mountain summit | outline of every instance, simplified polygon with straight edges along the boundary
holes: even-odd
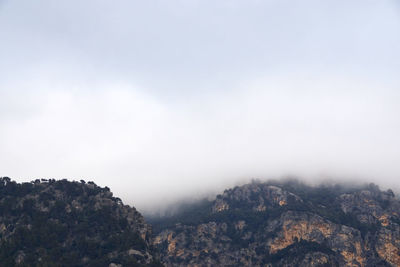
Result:
[[[162,254],[162,260],[166,266],[374,266],[400,266],[400,203],[391,190],[382,191],[374,184],[356,188],[351,188],[340,186],[327,186],[311,187],[295,181],[261,183],[255,182],[227,190],[212,201],[204,201],[169,218],[160,219],[153,222],[158,232],[154,242]]]

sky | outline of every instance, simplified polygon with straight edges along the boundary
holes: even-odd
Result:
[[[93,181],[102,186],[107,186],[126,203],[143,210],[157,208],[180,199],[199,197],[254,178],[264,179],[295,176],[311,182],[325,180],[374,182],[383,187],[400,188],[400,5],[398,0],[194,0],[102,1],[0,0],[0,176],[8,176],[18,181],[29,181],[38,178],[49,178]]]

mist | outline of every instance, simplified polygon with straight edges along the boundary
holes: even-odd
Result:
[[[285,177],[293,175],[313,183],[329,179],[336,181],[374,182],[383,187],[400,188],[400,106],[400,64],[400,5],[395,1],[223,1],[99,1],[72,1],[56,3],[49,1],[0,1],[0,176],[8,176],[19,181],[29,181],[38,178],[49,178],[93,181],[100,185],[110,187],[116,196],[141,210],[149,210],[182,199],[200,197],[255,178],[264,179]]]

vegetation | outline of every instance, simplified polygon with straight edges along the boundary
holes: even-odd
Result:
[[[205,199],[194,204],[186,205],[172,216],[148,218],[158,239],[156,246],[160,251],[164,263],[187,265],[208,262],[217,265],[231,265],[239,261],[245,265],[267,265],[280,266],[307,261],[318,261],[318,255],[329,259],[330,266],[344,264],[339,250],[349,249],[348,253],[353,253],[354,248],[349,248],[351,242],[368,242],[372,248],[380,242],[381,218],[388,218],[389,222],[385,222],[385,231],[397,231],[400,224],[400,219],[391,212],[400,206],[392,191],[383,192],[374,184],[361,187],[327,186],[311,187],[296,181],[277,182],[273,181],[268,183],[254,183],[227,190],[213,201]],[[111,263],[124,266],[162,266],[152,245],[150,226],[145,223],[143,217],[133,208],[124,205],[120,199],[113,196],[108,187],[101,188],[92,182],[70,182],[66,180],[36,180],[29,183],[17,183],[4,176],[0,181],[0,266],[107,266]],[[295,239],[283,225],[301,225],[314,228],[311,232],[304,233],[300,231]],[[374,252],[371,266],[385,265],[396,261],[383,260]],[[341,243],[341,239],[327,239],[349,234],[347,244]],[[322,233],[328,228],[335,232],[329,236]],[[280,248],[282,237],[286,246]],[[180,253],[170,253],[169,249],[174,249]],[[277,249],[271,249],[274,241]],[[307,220],[314,220],[310,225]]]
[[[327,255],[333,255],[336,253],[325,245],[310,241],[300,240],[277,252],[278,253],[272,254],[266,253],[264,260],[265,263],[270,263],[275,264],[282,260],[290,262],[294,262],[296,261],[303,260],[304,256],[308,253],[317,252],[321,252]]]
[[[30,183],[19,184],[5,177],[0,179],[0,266],[12,266],[16,265],[27,266],[108,266],[111,262],[128,266],[141,266],[145,262],[143,257],[137,253],[131,254],[126,252],[132,249],[144,254],[147,252],[154,253],[148,242],[139,236],[138,228],[142,227],[140,214],[135,211],[131,211],[137,216],[137,225],[128,223],[127,217],[129,214],[124,210],[120,200],[114,198],[108,188],[97,187],[93,182],[74,182],[50,180],[37,180]],[[150,264],[157,266],[157,262],[153,260]]]

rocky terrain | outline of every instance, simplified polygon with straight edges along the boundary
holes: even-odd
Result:
[[[91,182],[72,182],[65,180],[36,180],[29,183],[17,183],[4,176],[0,181],[0,266],[100,266],[111,267],[134,266],[368,266],[400,266],[400,200],[391,190],[382,191],[375,185],[346,187],[338,185],[311,187],[296,181],[254,182],[227,190],[212,200],[205,200],[186,205],[173,215],[146,218],[153,225],[146,223],[142,215],[134,208],[123,204],[121,200],[113,196],[109,189],[100,187]]]
[[[120,199],[114,197],[108,188],[101,188],[90,182],[71,182],[64,180],[38,180],[28,183],[19,184],[4,176],[0,181],[0,266],[108,266],[112,267],[123,266],[163,266],[157,263],[156,255],[151,245],[151,229],[136,209],[122,204]]]
[[[361,187],[349,188],[338,186],[330,186],[310,187],[295,181],[285,182],[253,183],[227,190],[212,201],[204,201],[169,218],[152,219],[157,234],[153,241],[161,253],[164,266],[400,266],[400,203],[391,190],[381,191],[373,184]]]

